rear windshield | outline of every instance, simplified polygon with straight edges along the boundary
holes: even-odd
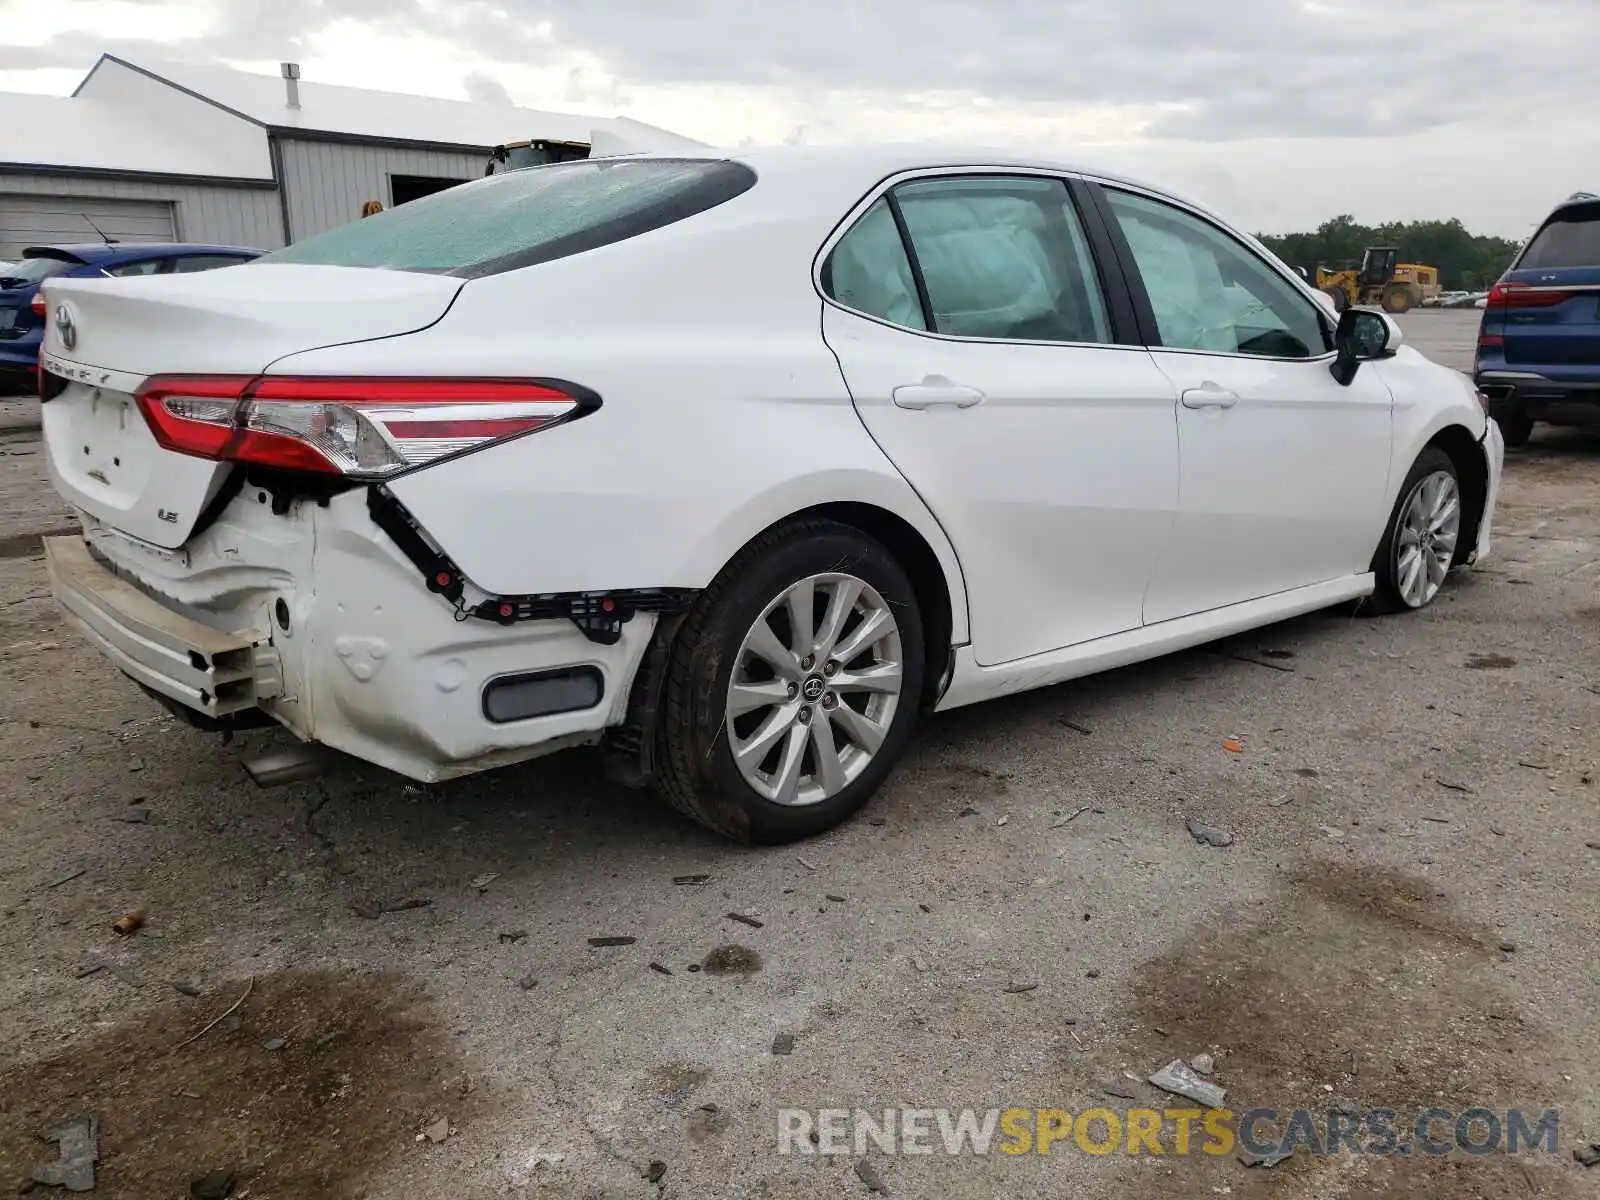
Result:
[[[364,218],[259,258],[260,263],[296,263],[410,270],[473,278],[562,258],[639,235],[697,214],[743,193],[756,183],[754,172],[741,164],[717,160],[675,159],[613,159],[561,163],[498,174]]]
[[[1584,204],[1561,210],[1535,235],[1518,264],[1518,268],[1600,267],[1600,204]]]
[[[50,257],[29,257],[12,266],[0,268],[0,281],[8,288],[30,283],[37,283],[80,263]]]

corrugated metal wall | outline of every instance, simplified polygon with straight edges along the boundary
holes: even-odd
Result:
[[[296,241],[360,218],[363,202],[379,199],[387,208],[392,205],[389,177],[394,174],[472,180],[483,175],[487,149],[482,153],[451,153],[429,150],[414,150],[339,143],[281,139],[282,185],[287,193],[291,234]],[[507,138],[516,136],[516,130],[508,132]]]
[[[62,176],[43,176],[0,173],[0,193],[104,198],[172,202],[176,215],[176,235],[180,240],[272,249],[284,245],[280,204],[275,190]]]

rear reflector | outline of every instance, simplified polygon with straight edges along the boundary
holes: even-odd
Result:
[[[539,672],[504,676],[490,681],[483,691],[483,713],[490,722],[502,723],[594,708],[603,698],[603,679],[599,670],[591,665]]]
[[[594,408],[599,401],[584,390],[553,382],[488,379],[422,379],[206,376],[154,376],[137,393],[143,413],[158,442],[167,449],[197,457],[363,479],[375,479],[566,420]]]

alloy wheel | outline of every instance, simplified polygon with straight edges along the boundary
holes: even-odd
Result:
[[[1395,539],[1395,581],[1400,598],[1411,608],[1422,608],[1436,596],[1453,561],[1460,532],[1461,500],[1457,480],[1447,471],[1440,470],[1427,475],[1416,484],[1402,509]]]
[[[816,804],[833,797],[861,775],[883,745],[902,699],[903,663],[900,631],[892,610],[875,589],[861,579],[842,573],[825,573],[799,580],[773,601],[753,623],[740,645],[728,686],[725,725],[734,761],[746,782],[765,799],[788,807]]]

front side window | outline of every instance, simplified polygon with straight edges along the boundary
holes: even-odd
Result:
[[[475,278],[563,258],[644,234],[715,207],[749,190],[756,182],[755,172],[743,164],[715,159],[623,159],[575,161],[500,173],[389,209],[263,256],[260,263],[293,263],[406,270]]]
[[[894,324],[922,331],[927,327],[906,250],[887,200],[879,198],[835,246],[824,267],[824,291],[843,306]]]
[[[1066,185],[1061,180],[1025,177],[965,177],[909,181],[894,190],[926,289],[934,329],[940,333],[976,338],[1106,344],[1112,341],[1106,308],[1083,231]]]
[[[1175,206],[1107,188],[1109,204],[1128,243],[1152,307],[1161,344],[1167,348],[1284,358],[1312,358],[1328,352],[1328,335],[1316,305],[1236,239],[1202,219]]]

